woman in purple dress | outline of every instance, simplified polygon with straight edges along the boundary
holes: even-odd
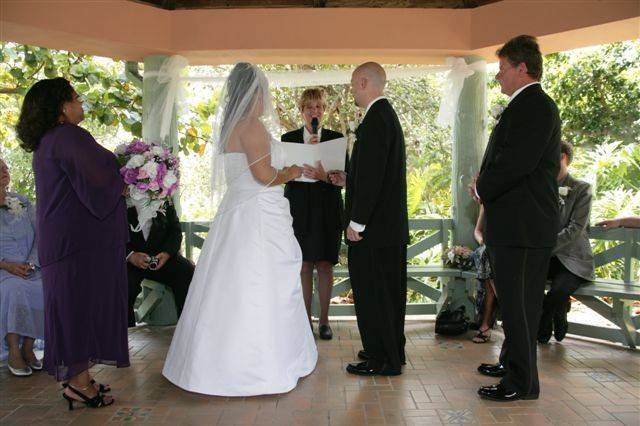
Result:
[[[127,331],[127,283],[125,249],[128,233],[125,200],[123,196],[125,185],[119,174],[117,161],[112,153],[99,145],[87,131],[78,126],[84,117],[82,102],[68,81],[62,78],[38,81],[25,96],[17,128],[22,147],[29,152],[34,152],[33,160],[36,188],[36,216],[39,258],[42,271],[45,306],[45,343],[44,366],[50,375],[63,382],[65,398],[72,410],[74,400],[95,408],[113,404],[113,398],[104,394],[111,389],[95,382],[87,370],[96,363],[122,367],[129,366]]]

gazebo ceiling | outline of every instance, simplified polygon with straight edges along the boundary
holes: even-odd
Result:
[[[391,2],[355,0],[300,0],[236,1],[206,0],[76,0],[0,0],[0,40],[128,60],[140,61],[151,55],[183,55],[193,64],[227,64],[242,60],[260,63],[316,64],[325,63],[356,63],[373,60],[383,63],[443,64],[448,56],[479,55],[493,61],[495,49],[513,36],[524,33],[537,36],[544,54],[640,37],[640,9],[638,0],[450,0],[396,0]],[[150,4],[166,7],[208,6],[203,9],[167,10]],[[450,7],[436,7],[447,3]]]
[[[224,9],[247,8],[364,8],[433,8],[462,9],[473,8],[496,2],[501,0],[263,0],[259,1],[247,0],[236,0],[232,1],[224,0],[130,0],[148,4],[168,10],[193,9]]]

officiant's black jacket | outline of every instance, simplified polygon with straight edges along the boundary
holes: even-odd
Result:
[[[486,213],[485,241],[488,246],[503,246],[540,248],[553,247],[556,243],[559,215],[559,201],[557,177],[559,170],[561,130],[561,122],[556,104],[542,89],[538,83],[526,88],[512,100],[503,112],[491,134],[477,183],[477,191],[483,203]]]
[[[284,195],[290,201],[291,213],[294,221],[293,225],[297,238],[310,233],[312,227],[326,228],[328,231],[341,228],[343,209],[341,194],[341,188],[328,183],[319,181],[312,183],[290,181],[285,186]],[[310,209],[312,204],[310,198],[321,196],[325,207],[324,221],[329,221],[323,224],[314,223]],[[281,142],[304,143],[304,127],[281,135]],[[323,142],[343,137],[341,133],[328,129],[322,128],[320,142]]]
[[[366,226],[362,240],[356,244],[378,247],[383,247],[407,244],[409,239],[408,226],[406,175],[406,158],[403,132],[396,113],[387,99],[380,99],[373,104],[356,131],[356,139],[350,160],[347,178],[345,227],[352,221]]]
[[[154,256],[161,252],[167,252],[172,258],[177,255],[180,249],[182,240],[182,233],[178,216],[172,203],[166,203],[164,207],[166,210],[165,214],[159,213],[152,221],[152,225],[147,239],[145,242],[142,232],[134,232],[129,228],[130,241],[127,245],[127,253],[133,252],[142,252]],[[129,224],[135,227],[138,223],[136,208],[132,207],[127,210]]]

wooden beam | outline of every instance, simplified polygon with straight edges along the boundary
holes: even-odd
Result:
[[[236,0],[232,1],[226,0],[130,0],[147,4],[167,10],[186,9],[219,9],[254,8],[295,8],[300,7],[323,8],[327,7],[334,8],[436,8],[465,9],[474,8],[496,2],[501,0],[264,0],[260,1],[246,0]]]

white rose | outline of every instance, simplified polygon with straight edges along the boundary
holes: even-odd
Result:
[[[564,186],[563,187],[559,187],[559,195],[565,197],[567,196],[570,190],[570,187]]]
[[[164,150],[163,148],[158,146],[154,146],[151,151],[152,151],[153,154],[157,156],[161,156],[164,154]]]
[[[490,113],[493,118],[496,119],[502,114],[505,108],[504,106],[498,104],[491,107]]]
[[[453,262],[455,258],[455,255],[453,251],[449,251],[447,255],[448,258],[450,262]]]
[[[129,186],[130,190],[130,191],[129,195],[131,199],[136,200],[142,200],[147,199],[149,198],[146,192],[146,191],[141,190],[136,187],[132,185]]]
[[[149,161],[140,169],[145,171],[151,179],[155,179],[157,172],[158,164],[154,161]]]
[[[121,144],[117,146],[114,152],[118,155],[123,155],[126,151],[127,145],[125,144]]]
[[[177,178],[174,172],[172,171],[168,171],[163,180],[163,185],[165,188],[169,188],[174,184],[177,182]]]
[[[145,159],[143,155],[137,154],[131,157],[128,161],[125,167],[130,169],[134,169],[139,167],[143,165],[145,161]]]

